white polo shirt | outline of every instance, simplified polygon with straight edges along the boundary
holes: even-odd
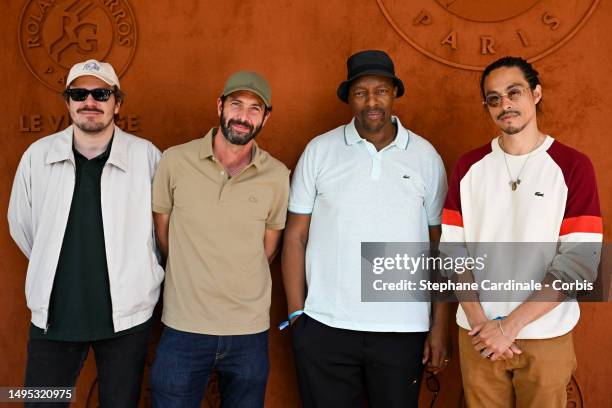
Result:
[[[446,176],[442,160],[431,144],[421,137],[404,128],[397,117],[392,117],[398,129],[395,140],[380,151],[358,134],[353,121],[315,138],[307,146],[298,163],[293,176],[289,205],[289,212],[312,215],[305,262],[308,291],[304,311],[314,319],[333,327],[362,331],[407,332],[428,331],[430,304],[423,302],[361,302],[361,242],[429,242],[428,225],[440,225],[443,205],[447,189]]]

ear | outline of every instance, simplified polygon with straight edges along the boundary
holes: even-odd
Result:
[[[542,88],[540,84],[538,84],[533,91],[534,99],[535,104],[539,103],[539,102],[542,98]]]
[[[121,106],[121,102],[117,102],[119,101],[115,102],[114,109],[114,113],[115,115],[118,114]]]
[[[397,98],[398,88],[397,86],[394,86],[393,91],[393,95],[396,99]]]
[[[221,117],[222,108],[223,106],[223,102],[221,98],[218,98],[217,101],[217,106],[218,116]]]
[[[269,118],[271,114],[271,111],[267,110],[266,109],[266,113],[265,113],[263,121],[261,127],[262,125],[262,129],[264,127]]]

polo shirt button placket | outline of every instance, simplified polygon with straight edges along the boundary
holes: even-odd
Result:
[[[373,180],[377,180],[380,178],[381,168],[381,162],[382,162],[380,152],[378,152],[373,156],[372,157],[372,168],[371,177]]]
[[[219,198],[219,204],[224,205],[226,205],[225,206],[229,204],[228,196],[230,193],[231,185],[233,177],[232,179],[231,179],[227,177],[227,173],[225,170],[221,170],[220,174],[222,178],[221,182]]]

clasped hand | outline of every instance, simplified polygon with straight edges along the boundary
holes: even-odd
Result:
[[[503,333],[500,324],[500,320],[489,320],[484,322],[474,325],[468,334],[472,337],[472,344],[475,350],[481,354],[483,358],[488,358],[492,361],[503,360],[512,358],[516,354],[521,354],[522,352],[514,343],[516,335],[508,332]]]

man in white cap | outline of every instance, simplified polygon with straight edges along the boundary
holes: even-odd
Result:
[[[154,250],[151,210],[151,182],[161,153],[151,142],[126,133],[115,125],[114,116],[118,114],[123,98],[118,78],[111,64],[90,60],[73,66],[68,75],[64,97],[73,124],[59,133],[38,140],[26,150],[18,166],[9,203],[8,220],[12,237],[29,260],[26,281],[26,297],[31,316],[25,386],[30,387],[73,387],[91,346],[95,351],[101,407],[134,407],[138,404],[153,310],[158,298],[163,275]]]

